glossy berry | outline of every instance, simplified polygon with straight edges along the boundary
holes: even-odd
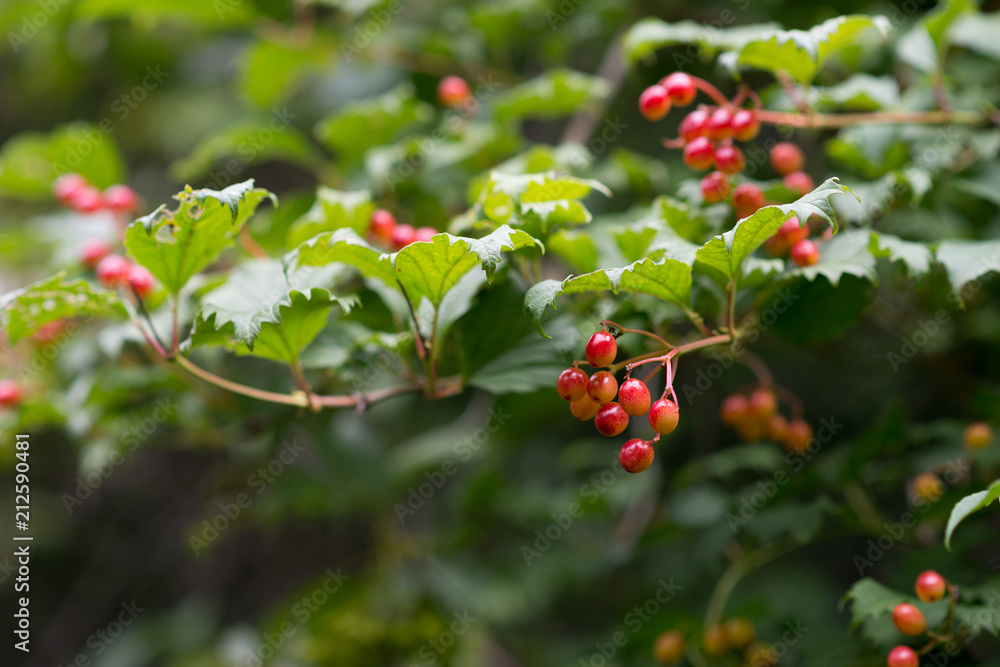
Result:
[[[612,402],[601,406],[598,410],[595,416],[595,426],[600,433],[606,436],[611,437],[619,435],[627,428],[630,418],[618,402]]]
[[[763,387],[759,387],[752,392],[748,399],[748,413],[751,417],[765,421],[769,421],[777,410],[778,404],[777,398],[772,390]]]
[[[599,403],[593,400],[585,394],[583,397],[571,403],[570,408],[571,412],[575,418],[581,421],[588,421],[594,418],[597,412],[600,407]]]
[[[919,474],[915,477],[912,484],[913,488],[913,493],[920,499],[927,502],[933,503],[938,501],[944,493],[943,483],[936,474],[929,472]]]
[[[814,434],[813,430],[810,424],[802,420],[793,420],[789,422],[787,434],[784,444],[787,450],[794,454],[801,455],[807,450],[813,438]]]
[[[135,191],[126,185],[122,184],[115,184],[105,190],[103,196],[105,205],[113,211],[123,213],[131,213],[137,211],[139,204],[139,198]]]
[[[439,82],[437,92],[440,103],[447,107],[454,107],[461,106],[471,96],[471,91],[467,82],[462,78],[455,76],[447,76]]]
[[[679,125],[679,136],[688,142],[697,137],[705,136],[706,132],[706,125],[709,117],[709,113],[703,109],[696,109],[686,115]]]
[[[140,297],[145,297],[153,291],[155,283],[154,276],[144,267],[134,263],[129,269],[128,280],[131,285]]]
[[[665,631],[656,638],[653,648],[653,656],[658,663],[664,665],[674,665],[680,662],[684,658],[685,643],[683,635],[676,631]]]
[[[415,234],[415,242],[429,242],[433,236],[439,232],[435,228],[427,226],[423,226],[416,229]]]
[[[607,366],[613,363],[617,355],[617,344],[613,335],[605,331],[598,331],[592,335],[585,347],[585,355],[588,363],[595,368],[599,368]]]
[[[887,660],[887,667],[919,667],[919,659],[916,653],[910,648],[906,646],[897,646],[890,651]]]
[[[662,79],[660,84],[665,90],[671,102],[675,105],[679,107],[687,106],[693,102],[697,93],[695,82],[690,76],[681,72],[675,72]]]
[[[651,427],[656,432],[662,435],[666,435],[673,432],[677,427],[679,419],[679,409],[673,402],[667,399],[660,399],[653,403],[649,410],[648,420]]]
[[[719,141],[732,138],[734,134],[732,126],[732,112],[722,106],[712,111],[706,124],[706,133],[709,138]]]
[[[966,447],[972,449],[983,449],[988,447],[992,444],[994,437],[991,427],[986,422],[976,422],[968,425],[963,434],[963,442]]]
[[[808,238],[809,234],[809,227],[801,225],[799,218],[793,215],[780,227],[777,233],[785,240],[789,247],[799,242]]]
[[[740,650],[744,649],[752,643],[756,637],[754,628],[750,621],[745,618],[738,617],[727,620],[723,626],[728,645],[732,648]]]
[[[730,144],[725,144],[716,149],[714,156],[714,161],[717,169],[722,172],[728,174],[733,174],[741,172],[745,166],[745,157],[741,149]]]
[[[397,224],[392,232],[391,239],[392,247],[396,250],[400,250],[416,241],[416,229],[412,226],[408,224]]]
[[[720,657],[728,653],[729,648],[725,632],[721,626],[713,626],[706,629],[703,634],[701,643],[702,651],[707,657]]]
[[[19,383],[11,379],[0,379],[0,407],[14,407],[20,404],[23,399],[23,392]]]
[[[760,129],[760,123],[756,112],[748,109],[739,109],[733,115],[731,123],[735,138],[740,141],[748,141],[756,137]]]
[[[935,602],[943,598],[946,592],[946,581],[940,574],[932,570],[928,570],[921,573],[917,578],[915,582],[915,591],[918,598],[924,602]]]
[[[69,205],[75,210],[82,213],[89,213],[94,212],[101,208],[104,204],[101,191],[89,185],[77,189],[72,195],[69,201]]]
[[[756,642],[749,647],[745,653],[746,664],[750,667],[775,667],[778,663],[778,657],[772,646],[763,642]]]
[[[91,239],[84,242],[80,250],[80,257],[81,261],[86,267],[91,268],[95,267],[99,262],[111,252],[111,248],[109,244],[99,239]]]
[[[790,257],[795,264],[800,267],[805,267],[815,265],[820,260],[820,253],[818,247],[810,240],[806,239],[798,242],[793,245],[790,250]]]
[[[634,416],[640,416],[646,414],[650,408],[651,398],[649,390],[645,383],[638,379],[631,378],[624,381],[619,388],[618,397],[618,401],[627,414]]]
[[[700,181],[700,189],[705,202],[710,204],[723,201],[728,195],[730,187],[728,177],[722,172],[716,171],[709,174]]]
[[[604,405],[613,401],[618,391],[618,384],[613,374],[607,371],[598,371],[589,378],[587,389],[587,395],[600,405]]]
[[[789,190],[801,197],[814,190],[815,184],[811,176],[802,171],[796,171],[784,176],[783,181],[784,186]]]
[[[894,608],[892,614],[892,620],[897,629],[904,634],[912,636],[923,634],[927,628],[926,620],[922,612],[916,607],[910,604],[905,603],[901,603]]]
[[[734,427],[746,419],[748,412],[748,404],[747,400],[743,395],[737,394],[729,395],[722,403],[719,412],[721,421],[728,426]]]
[[[805,162],[805,158],[801,149],[795,144],[788,142],[779,142],[772,147],[769,156],[770,162],[774,170],[779,174],[784,176],[793,172],[800,171],[803,167]]]
[[[646,120],[656,121],[661,119],[669,112],[671,105],[671,101],[667,93],[666,89],[659,85],[654,85],[647,88],[641,93],[638,103],[640,112]]]
[[[713,165],[715,151],[711,142],[707,137],[695,137],[685,145],[682,155],[685,164],[692,169],[698,171],[703,171],[708,169]]]
[[[633,439],[626,442],[619,451],[619,462],[623,468],[630,473],[638,473],[647,469],[651,464],[654,458],[654,451],[652,445],[648,442],[641,439]]]
[[[76,173],[68,173],[60,176],[53,182],[52,189],[53,194],[58,201],[66,206],[70,205],[77,191],[89,185],[85,177]]]
[[[571,402],[576,401],[587,395],[587,390],[589,378],[585,372],[577,368],[568,368],[560,374],[556,384],[557,392],[563,399]]]
[[[785,417],[779,414],[775,414],[767,423],[766,431],[766,435],[769,440],[775,443],[780,444],[785,443],[788,437],[789,429],[789,422]]]
[[[98,264],[95,271],[98,280],[105,285],[111,287],[127,284],[131,263],[127,259],[119,255],[112,254],[105,257]]]
[[[397,222],[393,214],[387,210],[383,209],[375,209],[371,215],[369,223],[369,230],[371,235],[384,244],[388,245],[392,243],[393,232],[397,224]]]
[[[764,205],[765,199],[763,191],[756,185],[749,183],[741,183],[733,189],[732,195],[733,205],[739,218],[744,218],[750,216]]]

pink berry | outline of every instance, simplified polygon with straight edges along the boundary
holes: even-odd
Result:
[[[23,392],[19,383],[11,379],[2,379],[0,382],[0,407],[14,407],[20,404],[23,399]]]
[[[595,368],[601,368],[609,365],[613,363],[617,355],[617,344],[614,336],[606,331],[598,331],[592,335],[585,347],[585,355],[588,363]]]
[[[818,248],[812,241],[805,239],[797,243],[791,247],[790,254],[792,260],[798,267],[803,267],[815,265],[820,260],[820,253]]]
[[[695,98],[697,91],[695,83],[691,76],[681,72],[675,72],[662,79],[660,84],[665,90],[670,99],[676,106],[681,107],[689,105]]]
[[[155,284],[155,280],[151,273],[144,267],[134,263],[130,268],[128,274],[128,278],[129,282],[139,296],[144,297],[152,292]]]
[[[418,242],[429,242],[434,235],[438,233],[438,232],[435,228],[427,226],[423,226],[416,229],[415,236],[415,240]]]
[[[375,209],[370,216],[369,229],[370,234],[377,240],[387,245],[392,242],[392,235],[397,223],[395,218],[392,213],[384,209]]]
[[[104,205],[102,194],[97,188],[87,185],[76,190],[70,198],[69,203],[70,207],[79,212],[84,213],[90,213],[96,211]]]
[[[645,89],[640,95],[638,104],[640,112],[647,120],[656,121],[662,119],[669,111],[671,106],[671,102],[666,90],[660,85],[654,85]]]
[[[740,109],[733,114],[731,125],[734,132],[734,137],[740,141],[748,141],[756,137],[760,129],[760,123],[756,112],[748,109]]]
[[[106,189],[104,193],[104,200],[107,207],[114,211],[122,213],[130,213],[134,212],[138,209],[139,201],[138,195],[128,186],[121,184],[115,184]]]
[[[906,646],[897,646],[890,651],[887,660],[887,667],[919,667],[919,659],[916,653],[910,648]]]
[[[80,252],[80,258],[83,264],[89,268],[93,268],[105,257],[111,252],[111,246],[103,240],[95,239],[89,239],[82,244]]]
[[[619,451],[619,462],[624,470],[630,473],[638,473],[648,469],[654,458],[654,450],[650,443],[641,439],[633,439],[626,442]]]
[[[772,147],[769,157],[772,166],[777,173],[781,175],[786,175],[802,169],[805,162],[805,157],[801,149],[795,144],[788,142],[779,142]]]
[[[598,431],[605,436],[612,437],[620,434],[627,428],[629,421],[629,417],[619,403],[611,402],[600,407],[595,417],[595,425]]]
[[[96,275],[99,281],[105,285],[110,287],[114,287],[126,284],[130,273],[131,263],[125,258],[119,255],[112,254],[105,257],[99,262],[96,268]]]
[[[568,401],[576,401],[586,395],[589,378],[585,372],[577,368],[568,368],[561,373],[557,381],[557,391],[562,398]]]
[[[715,164],[718,170],[727,174],[733,174],[741,172],[745,165],[745,158],[743,152],[737,147],[730,144],[720,146],[715,152],[714,157]]]
[[[671,401],[667,399],[660,399],[653,403],[649,410],[648,421],[653,430],[663,435],[667,435],[676,429],[679,419],[679,411],[677,406]]]
[[[392,245],[396,250],[400,250],[416,241],[416,231],[413,226],[406,224],[398,224],[393,230],[391,238]]]
[[[53,182],[52,190],[55,197],[59,202],[65,205],[70,205],[77,191],[89,185],[85,177],[76,173],[68,173],[60,176]]]
[[[709,117],[706,126],[707,135],[712,139],[720,141],[734,137],[734,132],[732,126],[732,112],[724,107],[720,107],[713,111]]]
[[[471,96],[471,91],[467,82],[462,78],[455,76],[448,76],[440,81],[437,91],[439,100],[441,104],[447,107],[454,107],[461,106]]]
[[[708,112],[703,109],[696,109],[685,116],[681,122],[679,128],[679,133],[680,137],[689,142],[697,137],[705,136],[706,132],[706,126],[709,116]]]
[[[935,602],[943,598],[946,592],[946,583],[944,578],[934,570],[927,570],[918,575],[915,584],[915,590],[918,597],[921,601],[928,602]]]
[[[783,181],[785,187],[789,190],[801,197],[807,194],[813,190],[815,186],[813,179],[806,173],[802,171],[795,171],[784,176]]]
[[[710,140],[706,137],[695,137],[684,146],[683,153],[683,160],[690,168],[700,172],[709,169],[712,165],[714,158],[714,149]]]
[[[733,205],[737,213],[738,217],[743,218],[750,216],[764,205],[765,201],[764,192],[757,186],[750,183],[742,183],[733,189],[732,195]]]
[[[638,416],[646,414],[650,407],[651,398],[649,390],[646,384],[640,380],[635,378],[631,378],[624,381],[618,391],[618,401],[627,414],[634,416]]]
[[[728,196],[729,190],[729,184],[728,177],[721,172],[716,171],[709,174],[700,181],[700,189],[705,202],[710,204],[721,202]]]

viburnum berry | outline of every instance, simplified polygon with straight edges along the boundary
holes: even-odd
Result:
[[[683,107],[689,105],[695,98],[697,91],[695,83],[692,77],[682,72],[674,72],[661,80],[660,84],[665,90],[669,98],[673,104],[679,107]]]
[[[454,107],[461,106],[470,97],[471,93],[470,87],[466,81],[460,77],[456,76],[447,76],[440,81],[437,89],[438,99],[443,106],[450,107]]]
[[[427,242],[431,241],[432,237],[438,233],[438,232],[435,228],[427,226],[423,226],[416,229],[415,234],[415,242]]]
[[[887,667],[919,667],[919,659],[916,653],[910,647],[904,646],[897,646],[890,651],[887,660]]]
[[[764,205],[765,199],[763,191],[757,186],[751,183],[741,183],[734,188],[732,194],[733,205],[739,218],[744,218],[750,216]]]
[[[686,115],[679,125],[679,136],[688,142],[697,137],[705,136],[707,122],[710,114],[704,109],[696,109]]]
[[[912,483],[913,492],[917,498],[930,503],[938,502],[944,493],[944,487],[940,478],[935,474],[931,472],[925,472],[916,476]]]
[[[414,227],[408,224],[397,224],[392,232],[391,241],[393,249],[400,250],[416,241],[416,231]]]
[[[661,398],[654,402],[649,409],[648,420],[651,427],[656,432],[660,434],[665,435],[672,433],[677,427],[679,419],[679,408],[670,400]]]
[[[808,238],[809,233],[809,229],[808,225],[802,225],[798,217],[794,215],[787,219],[779,229],[777,233],[784,238],[789,247],[800,241]]]
[[[705,202],[708,203],[717,203],[723,201],[727,196],[730,188],[728,177],[723,173],[715,170],[703,178],[700,183],[700,189]]]
[[[748,415],[754,418],[769,421],[776,411],[778,406],[778,401],[773,391],[764,387],[759,387],[752,392],[748,399]]]
[[[766,432],[768,439],[775,443],[782,444],[787,440],[789,431],[788,432],[789,422],[785,417],[779,414],[775,414],[769,421],[767,425]]]
[[[617,355],[617,345],[615,337],[607,331],[598,331],[591,336],[586,345],[585,349],[585,353],[587,361],[590,365],[596,368],[604,367],[613,363]]]
[[[806,239],[797,242],[791,248],[789,253],[792,260],[797,266],[802,267],[812,266],[819,262],[820,256],[820,252],[818,248],[811,240]]]
[[[619,435],[627,428],[630,418],[618,402],[612,402],[601,406],[598,410],[595,416],[595,426],[600,433],[606,436],[611,437]]]
[[[798,455],[802,454],[807,450],[814,435],[811,425],[803,420],[796,419],[789,422],[787,435],[784,444],[787,450],[792,453]]]
[[[99,262],[111,252],[111,247],[107,242],[97,239],[89,239],[82,244],[80,251],[80,257],[81,261],[86,267],[91,268],[95,267]]]
[[[12,379],[0,379],[0,407],[14,407],[20,404],[23,399],[23,392],[20,384],[16,381]]]
[[[789,190],[801,197],[814,190],[815,184],[811,176],[802,171],[795,171],[784,176],[783,181],[785,187]]]
[[[733,115],[731,123],[735,138],[740,141],[748,141],[753,139],[759,133],[760,125],[756,111],[745,109],[739,109]]]
[[[69,203],[70,207],[79,212],[84,213],[89,213],[94,212],[101,208],[104,203],[101,191],[91,186],[87,185],[76,189],[70,198]]]
[[[924,602],[935,602],[943,598],[946,592],[946,581],[940,574],[932,570],[928,570],[921,573],[917,578],[915,582],[915,591],[918,598]]]
[[[991,427],[986,422],[976,422],[968,425],[963,434],[963,442],[966,447],[970,449],[983,449],[988,447],[992,444],[994,437]]]
[[[742,650],[751,644],[756,637],[754,628],[751,622],[745,618],[739,617],[728,619],[724,624],[723,627],[727,642],[730,647],[738,650]]]
[[[767,427],[767,423],[758,419],[748,418],[736,425],[735,429],[739,438],[744,442],[754,442],[760,440],[766,435]]]
[[[796,145],[790,142],[779,142],[772,147],[769,156],[770,162],[774,170],[779,174],[783,176],[802,169],[805,162],[805,156],[801,149]]]
[[[732,124],[732,112],[728,109],[724,107],[720,107],[711,112],[706,125],[706,133],[709,138],[719,141],[732,138],[734,135]]]
[[[720,657],[728,653],[729,647],[725,633],[722,627],[718,626],[712,626],[704,630],[701,644],[702,650],[705,655],[709,657]]]
[[[613,374],[607,371],[598,371],[590,377],[587,387],[587,395],[593,400],[602,405],[609,403],[613,401],[618,391],[618,384]]]
[[[706,137],[695,137],[686,144],[683,150],[682,155],[685,164],[692,169],[698,171],[704,171],[711,167],[714,160],[714,149],[710,140]]]
[[[654,450],[651,444],[647,441],[640,439],[633,439],[626,442],[619,451],[619,462],[623,468],[630,473],[638,473],[648,469],[654,458]]]
[[[127,284],[131,264],[128,259],[119,255],[112,254],[105,257],[98,263],[95,272],[98,280],[107,286],[112,287]]]
[[[52,191],[57,201],[67,206],[71,205],[75,193],[82,188],[90,186],[87,179],[78,173],[68,173],[62,175],[55,179],[52,186]]]
[[[745,658],[746,664],[752,667],[775,667],[778,663],[778,657],[773,647],[763,642],[756,642],[749,647],[745,653]]]
[[[571,402],[570,407],[571,412],[575,418],[581,421],[588,421],[594,418],[601,405],[601,404],[591,399],[588,395],[584,395],[583,397],[575,401]]]
[[[145,297],[153,291],[155,283],[154,276],[144,267],[134,263],[129,269],[128,276],[128,281],[140,297]]]
[[[714,157],[714,161],[717,169],[722,172],[728,174],[735,174],[741,172],[745,166],[745,157],[741,149],[731,144],[724,144],[715,150]]]
[[[720,406],[720,420],[728,426],[733,427],[747,419],[748,407],[747,399],[742,394],[734,394],[727,397]]]
[[[556,385],[557,391],[562,398],[570,402],[578,400],[587,395],[587,391],[589,378],[585,372],[578,368],[568,368],[560,373]]]
[[[104,202],[107,207],[115,212],[124,213],[131,213],[136,211],[139,206],[139,198],[135,191],[127,185],[121,184],[115,184],[106,189],[103,194]]]
[[[627,414],[634,416],[640,416],[646,414],[650,408],[651,398],[649,390],[646,384],[642,381],[636,378],[629,378],[622,383],[618,392],[618,401]]]
[[[912,636],[923,634],[927,628],[926,618],[918,608],[908,603],[900,603],[894,608],[892,614],[892,620],[897,629],[904,634]]]
[[[48,323],[42,326],[32,334],[32,340],[36,343],[44,345],[53,342],[59,338],[66,327],[67,323],[65,319],[60,319]]]
[[[671,105],[671,101],[665,88],[660,85],[654,85],[647,88],[641,93],[638,103],[640,112],[647,120],[656,121],[661,119],[669,112]]]
[[[678,663],[684,658],[685,643],[683,635],[676,631],[664,631],[656,639],[653,646],[653,655],[657,662],[663,665],[673,665]]]
[[[370,234],[385,245],[392,244],[393,232],[397,224],[396,219],[392,213],[384,209],[375,209],[370,216],[369,227]]]

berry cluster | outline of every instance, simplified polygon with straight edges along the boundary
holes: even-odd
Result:
[[[704,80],[679,72],[674,72],[643,91],[639,98],[639,110],[645,118],[654,121],[662,119],[672,106],[683,107],[693,103],[699,89],[707,93],[719,102],[718,106],[702,105],[686,115],[679,125],[679,138],[663,142],[669,147],[681,148],[685,164],[697,171],[713,170],[701,180],[700,189],[705,203],[718,203],[729,199],[739,219],[748,217],[767,203],[760,187],[752,182],[743,182],[732,187],[731,178],[743,172],[746,166],[744,151],[733,141],[748,142],[758,135],[761,125],[758,114],[759,100],[752,92],[748,96],[745,90],[732,100],[728,100],[713,86]],[[769,162],[776,173],[782,177],[784,188],[801,197],[815,188],[814,180],[804,171],[805,157],[800,147],[787,141],[774,144],[769,153]],[[793,262],[799,266],[814,265],[819,259],[819,248],[808,239],[808,229],[801,226],[793,217],[774,238],[771,249],[775,256],[789,254]],[[750,96],[758,106],[752,109],[743,107],[742,102]]]
[[[939,574],[931,569],[920,574],[915,581],[915,593],[921,601],[928,603],[936,602],[944,598],[949,593],[953,604],[956,597],[955,589]],[[917,636],[928,634],[935,638],[935,633],[929,632],[924,614],[916,607],[908,603],[899,603],[892,611],[893,624],[902,633],[909,636]],[[904,644],[893,648],[887,657],[887,667],[919,667],[918,653]]]
[[[91,213],[101,210],[107,210],[121,214],[131,214],[137,211],[140,203],[138,195],[129,186],[122,184],[115,184],[102,191],[90,184],[84,176],[76,173],[67,173],[57,178],[54,182],[52,187],[55,198],[65,206],[81,213]]]
[[[614,374],[606,370],[599,370],[589,376],[575,364],[561,373],[556,384],[559,395],[570,403],[571,413],[582,422],[593,419],[598,432],[609,437],[619,436],[628,427],[630,417],[647,415],[648,424],[657,433],[650,441],[637,438],[628,440],[619,450],[619,462],[626,471],[636,473],[646,470],[652,463],[654,456],[653,444],[657,443],[660,436],[674,432],[680,416],[676,398],[672,386],[672,367],[669,362],[664,362],[667,372],[667,385],[661,397],[654,402],[645,381],[630,377],[631,371],[629,367],[620,386]],[[600,369],[612,366],[617,355],[616,335],[606,330],[593,333],[586,346],[586,361],[590,366]]]
[[[131,286],[140,297],[145,297],[152,293],[155,287],[155,280],[151,273],[143,266],[132,262],[123,256],[115,254],[107,254],[96,264],[95,275],[102,284],[108,287],[115,288]]]
[[[415,242],[422,242],[429,241],[438,232],[435,228],[427,226],[416,228],[408,224],[398,224],[393,214],[386,209],[376,209],[371,215],[369,223],[369,238],[374,242],[397,251]]]
[[[738,617],[729,619],[721,625],[706,628],[701,637],[701,652],[708,658],[722,658],[734,653],[741,654],[746,663],[755,667],[770,667],[777,664],[777,656],[767,643],[756,641],[756,630],[749,620]],[[653,656],[661,665],[676,665],[683,659],[685,652],[685,638],[678,630],[671,630],[661,633],[656,639],[653,646]]]
[[[728,396],[720,406],[720,420],[735,430],[742,441],[751,442],[766,438],[785,447],[791,453],[799,455],[805,452],[813,438],[813,429],[808,423],[800,418],[787,418],[778,412],[779,404],[778,398],[774,390],[768,387],[758,386],[748,394],[738,393]]]

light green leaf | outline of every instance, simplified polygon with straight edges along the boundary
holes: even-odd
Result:
[[[132,0],[82,0],[73,7],[74,16],[85,19],[107,19],[126,18],[149,30],[165,22],[175,22],[179,20],[202,26],[215,27],[231,27],[247,25],[254,19],[255,13],[250,5],[234,1],[219,3],[202,0],[145,0],[139,4]]]
[[[537,118],[557,118],[573,114],[593,103],[602,100],[610,93],[611,87],[608,81],[599,77],[561,68],[548,71],[528,81],[515,86],[497,95],[495,105],[496,116],[500,122],[528,117]]]
[[[959,501],[953,508],[946,527],[944,538],[945,547],[950,551],[951,547],[950,542],[952,535],[958,524],[973,513],[988,506],[1000,497],[1000,480],[996,480],[985,490],[968,495]]]
[[[33,333],[45,325],[64,318],[84,316],[97,316],[116,312],[123,313],[118,293],[98,288],[82,279],[67,281],[63,272],[10,293],[0,296],[0,319],[13,344],[25,336]]]
[[[352,229],[360,235],[364,234],[368,228],[374,207],[369,191],[339,191],[320,185],[317,189],[316,198],[312,206],[306,213],[293,223],[288,232],[287,246],[294,248],[318,234],[347,227]]]
[[[595,270],[597,266],[597,249],[590,235],[582,232],[562,229],[556,232],[549,237],[546,243],[548,250],[568,262],[573,269],[583,272],[587,272]]]
[[[1000,60],[1000,40],[996,39],[1000,31],[1000,15],[993,13],[966,14],[956,19],[947,32],[947,36],[952,45],[963,47],[995,60]]]
[[[308,37],[301,39],[264,40],[260,39],[252,43],[243,55],[241,64],[242,74],[241,86],[244,94],[258,107],[270,107],[289,97],[302,83],[306,76],[313,72],[319,72],[335,63],[333,43],[319,31],[311,31]]]
[[[861,110],[873,110],[897,108],[900,103],[900,96],[899,85],[894,78],[887,76],[878,77],[863,73],[858,73],[833,86],[817,89],[819,105],[842,107]]]
[[[774,23],[749,25],[723,29],[714,29],[708,30],[704,24],[691,20],[669,23],[658,18],[647,18],[638,22],[628,30],[623,39],[623,53],[627,60],[632,63],[646,59],[659,49],[668,46],[679,44],[696,44],[709,51],[738,49],[753,39],[759,39],[781,29],[781,25]]]
[[[579,201],[595,190],[611,197],[611,192],[601,183],[593,180],[561,175],[552,172],[512,175],[493,171],[480,194],[478,207],[489,221],[495,224],[508,224],[517,225],[534,222],[543,233],[556,225],[576,225],[590,222],[592,218],[590,211]]]

